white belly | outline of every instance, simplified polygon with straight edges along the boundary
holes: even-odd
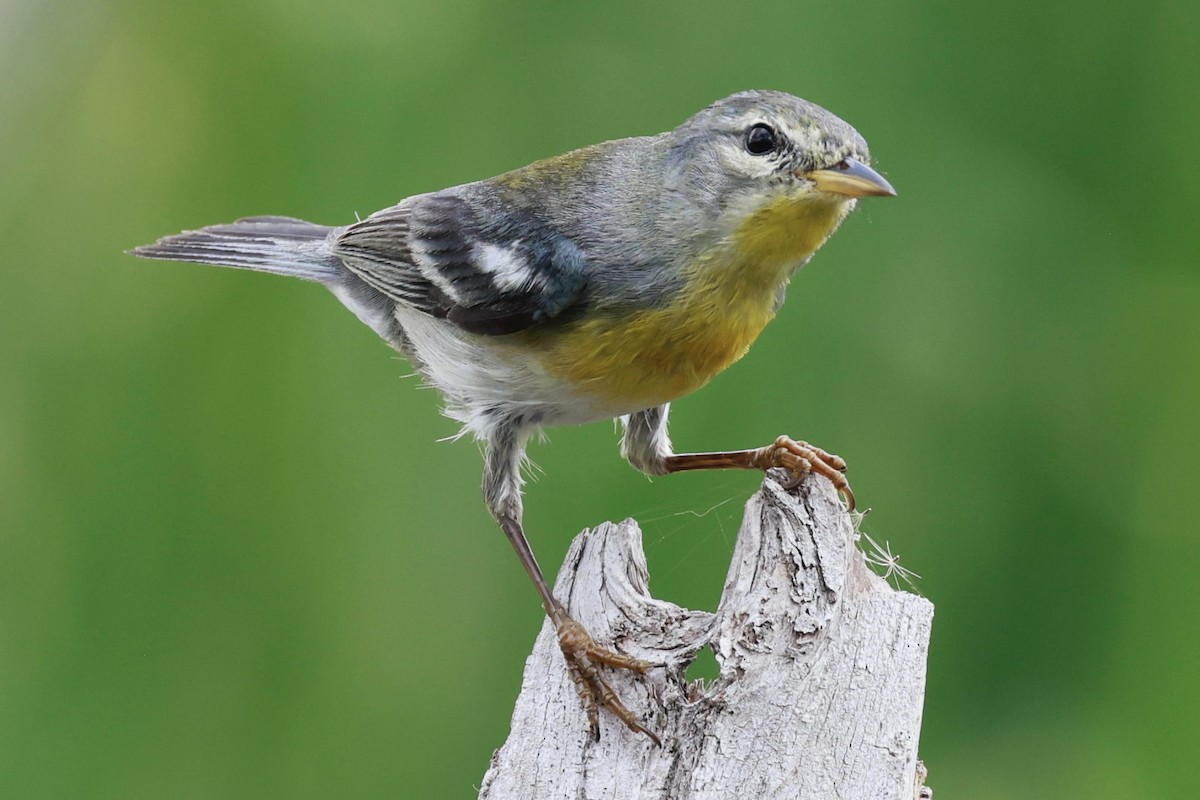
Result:
[[[442,392],[446,401],[445,413],[477,437],[484,438],[499,422],[519,416],[532,425],[553,425],[579,424],[614,417],[634,410],[600,408],[595,401],[580,397],[561,381],[547,374],[533,353],[510,344],[502,337],[489,337],[467,333],[447,322],[414,310],[398,307],[395,316],[404,329],[411,345],[424,363],[420,371],[428,382]]]

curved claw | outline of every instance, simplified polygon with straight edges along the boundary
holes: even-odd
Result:
[[[658,736],[643,726],[599,672],[597,664],[643,672],[654,666],[651,662],[618,653],[599,646],[581,624],[563,612],[554,619],[561,649],[567,662],[568,669],[587,714],[593,740],[599,740],[598,708],[602,706],[610,711],[632,731],[646,735],[661,749],[662,743]]]
[[[854,509],[856,504],[854,495],[844,474],[847,468],[846,462],[841,458],[803,441],[795,440],[785,435],[780,435],[773,444],[759,450],[754,460],[754,465],[765,470],[775,467],[785,468],[792,472],[793,478],[782,485],[789,490],[796,488],[809,474],[818,474],[828,479],[845,499],[849,511]]]

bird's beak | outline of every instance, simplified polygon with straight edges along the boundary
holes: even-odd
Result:
[[[847,158],[830,168],[797,173],[798,177],[805,177],[813,181],[818,190],[843,195],[850,197],[879,196],[895,196],[896,192],[887,180],[866,165],[852,158]]]

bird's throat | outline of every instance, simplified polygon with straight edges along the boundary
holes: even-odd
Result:
[[[600,314],[575,323],[543,344],[547,348],[542,362],[549,373],[575,387],[577,393],[593,397],[608,416],[663,404],[696,390],[743,355],[773,317],[780,293],[795,268],[806,260],[836,228],[848,209],[842,204],[781,201],[752,213],[729,239],[690,265],[683,290],[665,306],[610,315]]]

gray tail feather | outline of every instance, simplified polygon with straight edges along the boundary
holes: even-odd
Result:
[[[345,273],[339,259],[329,253],[325,243],[332,228],[288,217],[274,216],[259,216],[242,219],[230,224],[216,225],[163,238],[154,244],[135,248],[130,253],[143,258],[191,262],[261,271],[325,283],[333,282]]]

